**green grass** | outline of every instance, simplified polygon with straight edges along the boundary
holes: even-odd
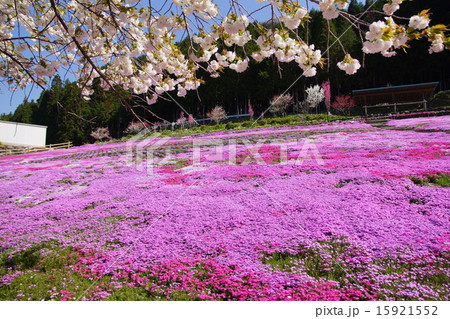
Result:
[[[35,267],[41,258],[41,250],[45,247],[41,245],[35,245],[28,249],[27,250],[15,253],[13,256],[10,256],[8,251],[4,252],[0,255],[0,274],[2,273],[2,269],[7,268],[17,269],[21,269],[26,270]]]
[[[354,181],[354,179],[343,179],[345,180],[340,180],[340,182],[334,186],[336,187],[334,188],[341,188],[350,183]]]
[[[343,283],[346,279],[346,275],[347,271],[355,271],[355,269],[351,270],[343,268],[346,267],[339,261],[341,257],[340,256],[347,252],[350,245],[341,238],[333,238],[326,241],[320,241],[320,246],[311,248],[300,247],[298,254],[291,254],[287,252],[275,252],[271,254],[267,254],[262,258],[262,262],[280,270],[290,272],[294,271],[297,267],[300,271],[304,271],[310,276],[319,279],[321,278],[327,280],[336,281]]]
[[[391,293],[377,292],[379,300],[384,300],[388,298],[396,298],[410,300],[417,300],[404,292],[411,292],[410,283],[416,282],[429,287],[430,291],[439,292],[438,300],[445,300],[445,293],[449,280],[446,269],[448,269],[450,260],[448,254],[444,253],[438,255],[434,262],[427,259],[408,259],[407,254],[401,253],[381,259],[366,258],[365,252],[345,242],[345,237],[341,238],[332,238],[326,241],[319,242],[321,246],[309,247],[299,247],[297,255],[286,252],[276,252],[264,255],[262,259],[263,263],[285,272],[301,273],[305,272],[310,276],[320,280],[337,281],[342,288],[354,283],[351,275],[357,273],[365,273],[368,268],[378,269],[380,275],[391,276],[392,280],[381,286]],[[347,258],[354,259],[360,259],[360,263],[349,266],[346,262]],[[429,295],[430,300],[437,297]],[[425,291],[423,297],[427,297]]]
[[[414,198],[409,200],[410,204],[423,205],[425,204],[425,201],[422,199],[421,199]]]
[[[62,179],[55,182],[58,184],[67,184],[74,185],[78,183],[79,182],[73,181],[72,181],[70,177],[65,177]]]
[[[55,244],[48,243],[35,245],[23,251],[12,253],[10,250],[4,251],[0,254],[0,277],[6,275],[12,275],[18,271],[21,273],[13,279],[10,285],[4,285],[0,286],[0,300],[45,300],[60,299],[55,294],[61,291],[76,287],[81,293],[90,286],[91,282],[88,278],[82,278],[75,275],[69,269],[64,267],[73,252],[72,248],[59,249],[59,252],[51,252]]]
[[[434,185],[442,187],[450,187],[450,174],[448,173],[435,173],[437,174],[424,175],[420,177],[416,177],[412,176],[409,177],[414,184],[420,186],[430,186]]]
[[[274,127],[294,125],[310,125],[331,122],[341,120],[347,120],[355,118],[351,116],[341,116],[322,114],[307,114],[305,115],[294,115],[283,117],[261,119],[257,121],[249,120],[238,122],[221,123],[213,125],[205,125],[195,126],[187,129],[165,130],[162,131],[160,137],[171,136],[181,136],[222,131],[237,130],[241,130],[264,127]],[[122,141],[126,141],[134,136],[130,135],[123,138]],[[143,139],[151,136],[155,133],[152,132],[142,137]]]
[[[448,296],[444,293],[445,289],[449,282],[449,279],[446,272],[450,265],[449,254],[438,254],[436,261],[430,263],[427,259],[412,261],[404,260],[392,256],[374,261],[375,264],[381,266],[382,271],[382,275],[389,275],[394,277],[402,276],[404,281],[405,282],[397,282],[394,280],[391,285],[383,285],[383,288],[393,291],[399,290],[399,284],[408,287],[411,281],[416,281],[423,285],[427,285],[435,292],[440,291],[439,295],[444,301]],[[384,299],[385,295],[380,292],[379,295],[380,299]],[[414,300],[416,299],[406,298],[409,300]]]
[[[122,288],[116,289],[113,294],[106,299],[106,300],[111,301],[143,301],[153,300],[155,299],[152,293],[147,290],[144,289],[146,288],[138,287],[140,288],[129,287],[124,285]]]
[[[93,202],[84,208],[83,211],[85,211],[93,209],[98,206],[105,204],[105,202],[103,201],[99,201],[97,202]]]
[[[92,297],[98,292],[108,292],[109,296],[105,295],[96,299],[116,300],[143,300],[198,300],[199,297],[185,291],[173,291],[169,293],[165,290],[153,289],[155,282],[171,288],[172,281],[161,282],[162,278],[148,275],[149,282],[141,286],[129,286],[129,276],[114,280],[110,273],[94,280],[90,271],[84,273],[85,267],[74,271],[71,267],[84,265],[81,258],[94,258],[95,254],[82,254],[78,249],[70,247],[61,247],[57,242],[48,242],[33,246],[21,251],[6,250],[0,246],[0,276],[19,274],[6,285],[0,285],[0,300],[57,300],[66,299],[75,300],[81,296]],[[393,276],[392,284],[386,284],[385,288],[393,292],[393,295],[379,295],[380,299],[395,297],[400,286],[406,289],[412,280],[428,286],[434,291],[442,291],[442,300],[446,297],[444,293],[448,280],[446,270],[449,266],[449,254],[438,255],[435,261],[431,262],[427,259],[410,259],[408,255],[402,254],[363,262],[365,255],[363,251],[348,243],[343,238],[332,238],[319,242],[320,246],[298,248],[297,253],[276,252],[262,256],[262,262],[282,271],[289,272],[305,272],[309,275],[320,280],[337,281],[343,287],[353,283],[347,279],[349,274],[366,270],[370,263],[380,270],[381,275]],[[200,262],[194,270],[194,276],[200,280],[208,278],[210,269]],[[360,265],[350,267],[344,263],[347,258],[357,258],[362,257]],[[398,297],[403,298],[400,290]]]
[[[0,246],[0,278],[6,275],[15,276],[8,284],[0,285],[0,300],[31,300],[35,301],[48,300],[60,300],[65,299],[76,300],[82,296],[89,298],[118,301],[172,300],[183,301],[200,299],[185,291],[172,291],[168,295],[166,291],[156,292],[152,290],[153,282],[159,282],[160,278],[149,277],[150,282],[143,286],[128,286],[129,280],[125,277],[120,279],[114,278],[109,273],[99,278],[92,278],[92,272],[84,272],[87,268],[78,269],[85,264],[81,259],[95,256],[81,253],[78,249],[71,247],[62,248],[58,243],[49,242],[32,246],[25,250],[19,251],[6,250]],[[208,276],[207,272],[199,272],[198,276]],[[97,292],[103,293],[101,297],[94,297]],[[78,271],[72,270],[75,265]]]

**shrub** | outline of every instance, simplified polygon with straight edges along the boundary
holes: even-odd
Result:
[[[201,132],[200,126],[196,126],[191,128],[190,127],[190,131],[194,133],[197,133]]]
[[[189,114],[188,119],[188,123],[192,126],[195,122],[194,118],[192,114]]]
[[[184,128],[184,126],[187,120],[184,114],[184,112],[182,112],[181,111],[180,116],[177,120],[176,124],[180,126],[182,127],[180,128]]]
[[[102,141],[106,139],[111,139],[110,134],[108,128],[97,128],[96,131],[91,132],[90,136],[97,140],[98,141]]]
[[[226,113],[222,106],[217,106],[213,108],[212,111],[207,113],[207,116],[213,121],[217,124],[224,118],[226,117]]]
[[[322,87],[324,94],[324,101],[327,109],[327,113],[330,114],[331,100],[331,91],[330,82],[329,80],[327,81],[322,83]]]
[[[331,120],[331,117],[327,114],[318,114],[314,115],[313,119],[319,121],[323,122],[323,121],[327,122]]]
[[[345,114],[348,114],[351,108],[353,108],[355,105],[350,95],[340,95],[342,96],[337,96],[335,101],[333,102],[331,106],[335,109]]]
[[[226,126],[225,124],[217,124],[209,127],[214,131],[225,130]]]
[[[446,106],[450,106],[450,90],[446,90],[448,91],[442,91],[436,94],[430,99],[429,103],[429,107],[434,108],[436,108]]]
[[[273,114],[285,115],[286,109],[289,106],[293,103],[293,99],[292,95],[288,93],[280,96],[274,96],[272,100],[270,102],[271,107],[270,105],[269,111]]]
[[[291,118],[285,117],[281,118],[278,118],[274,119],[273,124],[280,125],[287,125],[291,123]]]
[[[268,124],[266,119],[261,119],[258,121],[258,125],[259,125],[263,126]]]
[[[252,107],[251,104],[249,104],[248,111],[249,114],[252,119],[253,119],[254,115],[254,112]]]
[[[270,125],[276,124],[276,118],[268,118],[267,120],[266,118],[266,123]]]
[[[128,135],[129,134],[136,134],[140,132],[144,129],[148,127],[148,125],[147,123],[139,122],[130,122],[130,123],[124,133]]]
[[[166,136],[170,136],[172,135],[172,131],[167,129],[165,129],[161,131],[161,135],[159,136],[163,137]]]
[[[228,129],[235,129],[239,127],[239,124],[237,123],[230,122],[226,124],[225,128]]]
[[[309,108],[317,108],[317,107],[324,99],[324,90],[318,85],[316,85],[307,89],[306,90],[307,97],[306,100],[306,104],[307,104]]]
[[[253,126],[253,121],[244,121],[240,123],[241,126],[247,128],[249,128]]]

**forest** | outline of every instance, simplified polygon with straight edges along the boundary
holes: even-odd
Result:
[[[416,41],[406,52],[399,51],[396,56],[389,58],[376,54],[364,55],[361,49],[361,34],[341,17],[330,21],[324,19],[320,11],[311,10],[308,26],[299,29],[300,37],[316,45],[324,54],[326,61],[323,69],[313,78],[301,77],[302,71],[296,63],[281,64],[273,59],[266,59],[258,63],[253,60],[247,71],[240,73],[227,69],[217,78],[209,77],[208,73],[201,74],[204,84],[196,91],[190,91],[185,98],[168,95],[150,107],[146,106],[145,97],[133,95],[129,92],[120,91],[138,115],[150,122],[176,121],[182,111],[180,105],[197,119],[206,118],[206,113],[219,104],[229,115],[246,114],[250,103],[256,116],[268,108],[270,100],[276,95],[282,94],[287,88],[297,103],[304,100],[306,88],[330,80],[332,97],[344,94],[351,94],[351,90],[388,86],[420,83],[436,81],[440,82],[439,90],[450,90],[450,54],[448,50],[438,54],[428,55],[429,43],[425,40]],[[98,127],[108,127],[112,137],[119,138],[134,118],[113,92],[102,90],[98,84],[90,101],[84,100],[76,83],[62,79],[57,74],[53,79],[49,89],[42,92],[38,100],[24,101],[19,105],[14,113],[0,115],[1,120],[47,125],[47,143],[55,143],[69,141],[79,145],[92,141],[90,133]],[[412,16],[425,7],[431,10],[433,24],[450,24],[450,10],[448,1],[434,0],[416,0],[405,2],[398,13],[399,16]],[[360,61],[363,66],[356,75],[348,76],[335,65],[344,58],[345,53],[339,43],[332,45],[336,40],[326,32],[326,23],[330,23],[332,33],[340,37],[341,44],[352,56]],[[362,14],[374,1],[368,1],[364,4],[352,0],[348,9],[351,14]],[[374,8],[365,14],[365,20],[374,21],[379,20],[381,15],[374,10],[380,11],[383,4],[381,0]],[[254,37],[259,34],[255,23],[248,26]],[[276,27],[277,21],[266,21],[265,24],[272,24]],[[287,113],[296,113],[295,109],[291,108]],[[251,53],[252,41],[247,44]],[[331,44],[330,50],[325,49]]]

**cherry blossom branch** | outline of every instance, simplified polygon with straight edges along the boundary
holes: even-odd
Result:
[[[107,84],[115,94],[121,101],[130,112],[137,118],[140,118],[134,111],[127,101],[124,98],[117,90],[114,85],[111,84],[109,80],[92,60],[74,36],[72,36],[72,40],[76,45],[78,49],[83,56],[89,63],[91,66]],[[60,15],[55,3],[55,0],[50,0],[51,5],[54,10],[56,16],[63,28],[69,33],[69,30],[65,22]]]

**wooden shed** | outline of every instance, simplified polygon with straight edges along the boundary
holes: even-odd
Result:
[[[354,105],[361,106],[364,108],[365,115],[368,115],[369,109],[373,108],[388,107],[392,107],[396,114],[399,106],[411,105],[418,106],[423,106],[426,111],[427,107],[427,102],[434,93],[439,82],[429,82],[431,83],[426,83],[397,86],[392,86],[368,89],[352,90]]]

